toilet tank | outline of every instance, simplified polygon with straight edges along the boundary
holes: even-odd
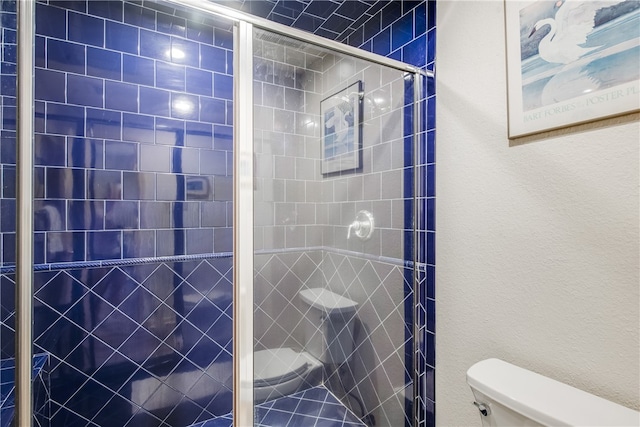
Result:
[[[498,427],[507,426],[511,427],[520,426],[640,426],[640,413],[625,407],[552,379],[497,359],[487,359],[473,365],[467,372],[467,382],[471,388],[480,410],[485,410],[487,415],[481,415],[482,425]]]
[[[348,360],[353,352],[354,344],[353,336],[355,315],[357,306],[356,302],[323,288],[313,288],[300,291],[299,296],[304,306],[305,336],[305,350],[323,363],[339,364]]]

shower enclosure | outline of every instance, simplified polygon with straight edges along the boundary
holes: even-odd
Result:
[[[419,69],[210,3],[193,0],[149,2],[2,2],[2,137],[0,155],[2,171],[0,329],[2,399],[0,425],[83,426],[185,426],[212,420],[232,425],[299,423],[333,416],[326,406],[313,407],[308,400],[292,400],[310,391],[335,404],[342,421],[353,418],[353,425],[418,425],[424,422],[424,333],[415,323],[420,297],[417,284],[425,277],[424,233],[419,232],[425,206],[425,154],[418,138],[424,134],[425,73]],[[298,295],[302,290],[321,288],[357,303],[346,358],[338,363],[318,362],[319,369],[292,392],[275,400],[254,400],[253,389],[254,351],[282,348],[306,352],[308,314]]]
[[[356,317],[345,319],[341,326],[346,329],[353,322],[352,342],[338,343],[350,353],[348,360],[324,365],[324,384],[368,425],[411,426],[412,372],[413,321],[412,317],[413,289],[414,159],[413,118],[415,75],[410,73],[263,30],[255,30],[253,42],[254,84],[254,219],[253,223],[254,297],[254,350],[285,348],[303,351],[309,332],[307,324],[310,310],[299,298],[300,290],[322,288],[357,303]],[[353,134],[340,133],[340,120],[346,129],[353,122]],[[350,157],[350,142],[359,150]],[[358,230],[360,221],[373,222]],[[305,425],[303,417],[296,424]]]

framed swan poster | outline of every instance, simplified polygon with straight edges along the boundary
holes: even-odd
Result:
[[[509,138],[517,137],[640,110],[640,0],[615,1],[542,0],[532,1],[505,0],[508,86]]]
[[[321,174],[326,175],[340,172],[355,171],[361,168],[362,153],[361,146],[361,126],[363,86],[361,80],[356,82],[334,94],[322,100],[320,106],[321,124],[321,153],[322,157]]]

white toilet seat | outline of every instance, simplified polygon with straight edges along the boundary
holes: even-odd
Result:
[[[287,395],[295,392],[299,390],[310,372],[316,368],[322,366],[321,363],[306,352],[297,352],[290,348],[286,348],[266,349],[254,352],[254,398],[255,402],[259,402]]]
[[[278,384],[289,380],[304,373],[307,369],[308,365],[307,359],[301,355],[301,353],[296,352],[289,348],[278,348],[276,349],[267,349],[254,352],[254,386],[265,386]]]

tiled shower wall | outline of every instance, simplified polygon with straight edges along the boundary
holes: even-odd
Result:
[[[51,422],[53,426],[115,425],[182,426],[231,411],[232,193],[232,34],[229,22],[199,17],[149,2],[83,1],[49,1],[36,4],[35,135],[35,236],[34,329],[35,351],[50,353]],[[15,182],[15,2],[3,1],[2,104],[2,221],[0,229],[2,236],[2,359],[13,357],[14,306]]]
[[[328,288],[357,302],[354,351],[350,361],[329,370],[328,386],[361,417],[379,425],[412,425],[412,417],[413,303],[412,268],[405,263],[405,256],[412,260],[413,226],[413,122],[410,107],[413,96],[413,82],[398,71],[302,45],[286,38],[275,42],[255,40],[256,146],[255,212],[257,224],[256,245],[261,254],[256,257],[255,308],[254,329],[257,349],[283,347],[304,348],[304,317],[307,309],[296,297],[301,289],[319,287]],[[320,172],[319,116],[320,100],[360,80],[363,85],[363,157],[361,170],[324,176]],[[347,239],[347,228],[361,208],[371,211],[376,218],[376,229],[371,239],[363,243],[357,238]]]
[[[320,7],[320,2],[313,6],[313,2],[309,6],[302,2],[264,2],[246,1],[245,4],[250,6],[252,12],[269,17],[268,18],[306,29],[333,39],[341,40],[358,47],[408,62],[421,67],[433,68],[435,46],[435,1],[428,2],[397,1],[397,2],[378,2],[377,6],[355,7],[351,1],[347,8],[330,5],[331,7]],[[210,94],[217,107],[224,105],[224,115],[221,108],[215,108],[209,111],[215,111],[215,123],[208,123],[203,118],[209,113],[201,109],[197,110],[200,115],[198,119],[192,117],[171,117],[172,113],[149,113],[149,111],[134,113],[130,104],[122,106],[119,126],[121,127],[121,139],[111,136],[88,138],[91,135],[85,133],[82,138],[72,138],[72,135],[62,136],[64,141],[61,143],[60,138],[54,138],[56,148],[64,146],[64,150],[54,150],[58,155],[57,160],[51,160],[53,163],[42,163],[37,166],[39,174],[50,176],[46,171],[47,168],[54,169],[61,168],[63,161],[66,169],[84,169],[84,172],[71,171],[71,179],[79,183],[78,174],[84,175],[82,194],[85,194],[93,187],[87,175],[92,169],[103,169],[109,172],[122,156],[121,149],[127,150],[127,145],[111,145],[111,142],[132,142],[124,138],[126,128],[139,135],[134,138],[144,141],[146,137],[147,141],[164,133],[160,125],[163,125],[162,120],[159,122],[158,119],[189,119],[184,121],[184,133],[178,129],[175,134],[184,136],[185,148],[201,148],[197,145],[189,145],[189,138],[193,142],[200,136],[209,140],[213,135],[218,141],[230,142],[229,129],[231,114],[230,114],[230,101],[215,95],[215,80],[209,86],[208,79],[204,80],[205,93],[188,92],[195,89],[194,82],[197,81],[197,75],[201,75],[198,71],[208,71],[199,69],[194,63],[181,63],[184,65],[184,95],[197,95],[201,99],[208,98]],[[434,336],[433,272],[435,258],[433,249],[434,224],[434,207],[435,207],[433,193],[434,147],[433,105],[435,100],[432,80],[427,80],[425,96],[428,97],[423,110],[427,115],[427,129],[421,132],[421,146],[426,148],[420,161],[425,166],[420,169],[424,179],[417,189],[419,196],[419,218],[425,218],[426,221],[420,221],[417,224],[423,232],[420,233],[421,248],[424,248],[418,255],[423,262],[419,267],[421,273],[417,296],[420,307],[415,317],[420,332],[418,338],[418,366],[426,366],[426,372],[420,378],[419,392],[421,400],[418,401],[417,413],[420,421],[419,425],[434,425],[434,401],[433,383],[434,366],[435,366],[433,346]],[[179,42],[182,40],[203,42],[206,46],[200,45],[200,48],[212,47],[210,41],[214,42],[213,47],[229,49],[230,45],[222,45],[219,33],[228,36],[228,26],[219,23],[196,21],[185,18],[179,11],[176,17],[172,17],[173,11],[168,9],[157,10],[146,7],[141,9],[135,7],[140,4],[122,4],[123,9],[120,13],[118,2],[50,2],[55,9],[60,7],[70,9],[65,14],[76,12],[91,18],[103,19],[104,30],[105,30],[102,48],[97,46],[97,40],[88,41],[84,46],[86,66],[89,66],[89,53],[102,50],[119,53],[121,72],[124,72],[124,58],[133,53],[124,46],[121,47],[107,46],[107,29],[117,24],[137,26],[138,38],[143,30],[150,30],[152,33],[158,33],[159,36],[168,35],[174,38],[168,40]],[[150,264],[135,268],[142,271],[135,273],[133,268],[123,269],[120,267],[109,268],[113,276],[125,274],[121,276],[126,278],[125,283],[130,280],[136,286],[127,289],[136,289],[142,292],[146,278],[150,277],[145,270],[149,265],[155,265],[165,273],[158,273],[158,276],[167,275],[167,279],[159,280],[164,283],[160,290],[150,292],[158,297],[150,299],[157,304],[158,300],[164,300],[160,305],[167,313],[173,312],[174,314],[168,314],[169,324],[194,326],[193,320],[186,321],[185,317],[186,312],[181,312],[178,308],[181,304],[174,301],[190,300],[190,308],[184,309],[192,311],[191,319],[200,318],[193,308],[207,299],[202,297],[209,293],[206,287],[212,282],[224,284],[221,288],[230,289],[230,259],[225,260],[209,258],[208,260],[194,261],[197,264],[186,265],[181,262]],[[115,220],[121,222],[120,228],[116,233],[122,236],[120,251],[122,257],[148,256],[142,253],[151,254],[152,248],[157,256],[164,254],[164,251],[171,253],[173,249],[177,253],[195,253],[187,248],[194,248],[199,239],[193,240],[193,235],[198,233],[191,232],[191,245],[188,240],[189,234],[184,225],[185,234],[174,234],[166,226],[168,220],[172,227],[175,221],[184,221],[183,224],[194,224],[193,199],[186,199],[182,209],[179,205],[170,205],[168,214],[165,204],[162,215],[151,209],[150,221],[156,225],[146,228],[141,226],[137,229],[124,228],[132,224],[125,224],[122,219]],[[99,218],[96,222],[105,228],[84,230],[69,229],[63,233],[66,237],[61,242],[68,247],[73,247],[73,256],[60,252],[56,255],[56,251],[48,252],[47,229],[40,229],[36,237],[36,262],[45,264],[50,262],[66,261],[70,256],[79,262],[81,259],[90,262],[93,257],[109,257],[117,250],[115,245],[108,251],[102,249],[102,245],[94,243],[92,245],[90,237],[102,236],[113,243],[113,229],[108,228],[106,217],[101,216],[100,206],[103,214],[108,211],[115,211],[111,209],[114,204],[112,202],[130,202],[123,194],[120,199],[106,199],[110,197],[103,194],[109,194],[109,190],[97,189],[97,192],[104,195],[96,202],[90,197],[84,198],[72,195],[72,200],[80,201],[76,206],[86,205],[84,209],[78,208],[86,213],[84,223],[93,223],[94,218]],[[3,96],[2,151],[0,153],[0,159],[3,167],[3,202],[0,208],[4,212],[13,210],[14,179],[13,164],[15,164],[15,151],[12,149],[15,137],[15,18],[13,3],[9,1],[2,1],[3,8],[2,96]],[[230,201],[228,199],[216,199],[216,193],[219,198],[221,193],[230,191],[230,187],[221,186],[218,192],[214,191],[214,200],[198,201],[201,207],[211,202],[207,212],[213,212],[213,215],[207,214],[207,218],[215,218],[216,224],[209,223],[200,224],[202,228],[210,228],[205,230],[205,235],[216,234],[217,231],[230,227]],[[66,295],[79,295],[83,293],[87,296],[102,301],[108,300],[100,294],[100,288],[96,286],[95,280],[89,277],[92,269],[80,268],[77,271],[71,270],[64,272],[63,279],[57,279],[75,285],[79,284],[74,292],[61,292]],[[300,257],[298,262],[287,260],[283,272],[288,275],[300,275],[299,280],[306,279],[305,274],[297,272],[300,271],[316,271],[319,284],[326,278],[319,276],[321,273],[317,265],[323,265],[322,253],[310,252],[304,256],[295,253],[292,258]],[[12,343],[12,319],[13,286],[3,286],[0,302],[2,304],[2,338],[3,348],[5,343]],[[162,205],[162,203],[171,203],[173,189],[162,197],[171,200],[159,200],[150,198],[150,182],[157,181],[158,176],[155,179],[145,179],[143,176],[138,177],[139,185],[129,186],[129,190],[138,191],[145,194],[140,194],[140,216],[135,220],[142,224],[143,205],[147,202]],[[112,80],[112,83],[140,84],[139,93],[142,101],[142,87],[157,89],[155,80],[153,85],[146,85],[144,82],[126,81],[124,73],[117,80],[108,75],[91,75],[92,74],[76,73],[75,71],[47,69],[47,64],[40,62],[38,66],[43,69],[40,72],[51,71],[54,72],[63,71],[67,79],[69,75],[77,75],[73,77],[106,77],[104,89],[108,80]],[[12,227],[14,223],[11,217],[7,221],[3,213],[3,224],[1,225],[3,252],[9,258],[3,259],[3,263],[11,264],[13,255],[14,233]],[[126,162],[114,169],[120,170],[123,187],[132,181],[125,181],[125,176],[129,176],[131,172],[151,175],[160,175],[160,180],[164,178],[173,182],[171,177],[163,177],[165,171],[145,170],[150,165],[142,166],[142,154],[137,153],[137,160],[143,169],[140,170],[130,170],[132,166]],[[85,123],[94,123],[93,128],[101,128],[103,132],[118,127],[118,125],[112,127],[111,117],[108,114],[96,119],[93,115],[94,110],[103,110],[94,105],[83,106],[86,112]],[[198,264],[202,263],[201,269],[212,273],[206,282],[196,281],[196,276],[191,279],[195,281],[192,288],[182,288],[178,283],[190,283],[188,278],[183,277],[196,270]],[[59,419],[68,419],[69,425],[87,425],[87,420],[81,417],[77,419],[72,415],[76,410],[66,411],[66,409],[59,413]],[[216,310],[227,312],[218,319],[225,322],[230,322],[230,299],[227,302],[217,300]],[[76,327],[83,324],[79,319],[75,322],[69,330],[77,329],[75,333],[82,338],[84,336],[95,337],[95,328],[88,331],[85,327],[79,328]],[[36,113],[42,118],[44,114],[45,121],[40,120],[39,127],[45,123],[44,131],[41,126],[39,131],[43,136],[50,136],[46,128],[46,109],[43,109],[45,102],[38,102]],[[171,81],[175,77],[171,73],[171,67],[165,67],[163,72],[163,59],[154,59],[153,56],[133,55],[141,57],[141,59],[151,59],[160,64],[160,75],[170,76]],[[168,383],[162,379],[163,375],[154,374],[147,370],[140,371],[147,375],[165,382],[158,388],[152,387],[155,393],[161,397]],[[199,178],[191,182],[191,196],[199,197],[202,193],[203,181]],[[287,227],[290,224],[287,221],[297,220],[287,217],[286,211],[281,212],[283,221],[279,226],[281,230],[276,232],[284,239]],[[220,247],[228,247],[228,230],[217,234],[218,239],[224,243],[215,245],[213,251],[226,250]],[[131,405],[131,400],[125,391],[125,386],[122,391],[113,390],[107,385],[108,393],[116,392],[117,398],[114,403],[123,397],[126,404]],[[194,164],[186,167],[191,169],[183,169],[180,175],[185,175],[185,198],[188,197],[189,188],[186,188],[188,176],[199,176],[193,172]],[[67,38],[70,37],[66,30],[64,37],[59,34],[48,37],[52,39],[55,48],[56,42],[70,41],[75,44],[77,40]],[[148,409],[158,404],[151,404],[152,398],[146,410],[140,401],[131,407],[138,409],[140,416],[147,416]],[[48,47],[43,33],[38,37],[38,51],[42,58],[42,51]],[[52,311],[70,316],[75,312],[68,307],[66,302],[58,309]],[[72,362],[67,367],[76,373],[81,373],[78,378],[88,378],[91,375],[76,369]],[[142,78],[146,75],[147,80],[151,74],[157,79],[157,70],[155,68],[151,72],[133,73]],[[151,242],[151,234],[147,232],[152,231],[158,243],[158,236],[162,238],[161,242],[169,242],[167,246]],[[297,232],[301,227],[295,229],[288,234],[294,243],[300,236]],[[165,129],[170,129],[165,135],[174,140],[174,130],[168,121]],[[176,159],[175,154],[180,153],[173,146],[169,152],[172,165]],[[40,194],[40,199],[45,200],[48,197],[45,189],[36,189],[36,195]],[[2,275],[4,283],[13,283],[13,278],[11,274]],[[167,283],[173,282],[175,291],[167,297],[168,288]],[[179,298],[179,289],[186,289],[185,295],[191,294],[190,298]],[[40,284],[49,283],[44,276],[36,281],[44,289],[50,289]],[[57,178],[59,182],[68,182],[68,172],[60,173],[64,178]],[[106,166],[107,146],[111,146],[109,167]],[[184,360],[189,360],[188,350],[178,352]],[[55,94],[50,96],[60,96],[60,88],[53,88],[44,90],[48,92],[50,89]],[[125,306],[113,310],[114,316],[126,311]],[[217,297],[223,299],[231,295],[218,290]],[[166,95],[161,96],[159,104],[165,106],[165,112],[168,108],[165,103]],[[129,122],[125,117],[139,116],[140,121]],[[364,270],[355,268],[358,278],[364,276]],[[60,185],[61,190],[51,190],[60,192],[69,191],[67,186]],[[92,147],[83,151],[75,147],[86,145]],[[221,165],[221,156],[215,156],[215,164]],[[102,272],[92,273],[99,278],[104,273],[106,278],[109,274]],[[134,361],[135,357],[124,355],[128,362]],[[61,104],[54,100],[45,99],[46,103]],[[211,27],[218,28],[210,39]],[[109,61],[102,61],[102,66],[107,67],[108,72]],[[39,218],[47,223],[47,213]],[[336,265],[343,265],[343,261],[330,261]],[[196,329],[207,329],[206,325],[197,325]],[[127,236],[139,236],[140,238],[127,240]],[[225,156],[226,168],[228,169],[229,156]],[[192,401],[185,398],[186,406],[190,406]],[[334,277],[338,281],[343,280],[341,274]],[[177,389],[171,385],[168,386],[171,393]],[[53,238],[53,248],[60,247]],[[76,353],[81,353],[82,345],[76,348]],[[380,275],[374,281],[382,282],[383,278]],[[77,29],[73,31],[74,37],[79,37]],[[53,119],[60,114],[54,113],[49,115]],[[60,196],[50,198],[60,206],[60,202],[54,199]],[[109,303],[107,306],[109,311],[115,304]],[[78,304],[76,309],[78,313],[83,313]],[[40,181],[46,184],[47,178],[40,178]],[[216,321],[216,315],[206,317]],[[174,62],[181,62],[180,58],[174,57]],[[157,421],[154,414],[148,419]],[[127,10],[138,11],[127,15]],[[228,61],[231,53],[225,51]],[[167,150],[164,149],[164,159],[167,158]],[[121,206],[131,208],[130,204],[122,204]],[[147,2],[144,5],[154,7],[153,4]],[[349,260],[348,265],[359,261]],[[347,280],[351,273],[343,275]],[[124,292],[125,297],[134,295]],[[357,10],[367,11],[365,13],[357,13]],[[114,355],[120,356],[121,352],[114,352]],[[49,159],[40,160],[41,162],[49,162]],[[220,342],[230,343],[223,338]],[[179,138],[176,138],[176,145],[179,145]],[[190,158],[188,151],[182,151]],[[50,173],[54,177],[57,173],[56,171]],[[98,317],[99,322],[104,320],[101,316]],[[130,364],[129,366],[140,366],[140,364]],[[174,378],[187,378],[182,376],[174,376]],[[51,308],[55,308],[53,303],[49,303]],[[3,271],[7,272],[11,270],[10,267]],[[42,33],[42,24],[40,24],[40,33]],[[172,90],[175,94],[181,90]],[[220,69],[217,74],[224,74]],[[60,159],[60,152],[65,160]],[[68,403],[73,403],[73,396]],[[183,100],[188,101],[191,98],[187,97]],[[111,109],[105,105],[107,112]],[[213,164],[208,161],[205,166]],[[104,165],[100,168],[94,164]],[[103,283],[120,283],[119,281]],[[300,7],[289,7],[295,4]],[[169,172],[178,171],[172,168]],[[110,323],[103,322],[105,327]],[[140,381],[138,384],[149,384]],[[254,10],[258,6],[261,11]],[[226,399],[230,403],[230,395]],[[206,40],[199,39],[202,35]],[[176,188],[182,188],[179,183]],[[172,396],[182,396],[179,393]],[[170,272],[166,273],[165,266]],[[57,132],[53,136],[60,136]],[[97,234],[98,230],[104,234]],[[259,5],[268,5],[268,8]],[[111,84],[110,88],[117,87]],[[71,149],[68,148],[71,140]],[[11,353],[10,347],[6,350]],[[92,255],[87,257],[89,251]],[[170,94],[169,100],[173,101]],[[45,208],[46,213],[50,208]],[[314,278],[309,283],[314,283]],[[166,40],[166,37],[158,37]],[[68,153],[76,153],[75,156]],[[90,380],[87,384],[93,384]],[[78,102],[66,100],[67,102]],[[141,294],[149,296],[144,292]],[[91,140],[98,140],[94,143]],[[205,216],[200,217],[201,221]],[[215,186],[215,176],[213,178]],[[220,184],[223,180],[218,180]],[[177,197],[178,190],[175,191]],[[65,206],[65,210],[70,208]],[[178,342],[181,340],[178,338],[176,340]],[[158,354],[163,354],[162,350]],[[53,236],[56,234],[48,233]]]
[[[415,190],[417,198],[417,233],[416,256],[417,260],[416,309],[415,318],[416,334],[417,400],[415,406],[418,426],[435,426],[435,240],[435,211],[436,207],[435,182],[435,79],[430,77],[423,80],[420,102],[422,116],[420,121],[417,168],[418,184]],[[350,33],[345,42],[362,49],[409,63],[426,70],[434,71],[436,58],[436,0],[415,2],[407,1],[388,2],[382,10]]]
[[[328,379],[331,388],[357,411],[359,405],[353,403],[354,396],[363,403],[365,420],[376,425],[412,425],[412,386],[413,305],[412,268],[407,262],[413,257],[413,138],[413,113],[410,108],[413,98],[413,80],[399,71],[336,55],[325,60],[323,97],[329,96],[356,80],[363,81],[362,166],[360,172],[321,177],[323,206],[327,211],[327,219],[323,226],[323,244],[325,251],[321,268],[326,287],[359,303],[355,323],[355,349],[350,361],[333,372]],[[347,237],[349,224],[356,218],[356,213],[364,209],[374,214],[376,230],[368,241]]]
[[[362,10],[358,17],[341,13],[342,8],[329,17],[312,6],[299,8],[280,3],[261,8],[261,14],[271,19],[311,31],[329,38],[340,40],[357,47],[409,63],[424,69],[433,70],[435,62],[435,0],[417,2],[380,2],[373,7],[351,3],[348,10]],[[398,284],[404,282],[408,289],[406,273],[400,280],[385,280],[384,275],[371,274],[369,270],[389,266],[340,254],[330,254],[309,250],[303,253],[264,255],[257,264],[257,301],[266,302],[258,308],[257,318],[271,322],[256,322],[258,346],[267,347],[281,345],[302,347],[303,337],[297,317],[292,319],[282,315],[287,306],[301,317],[302,309],[294,296],[302,286],[322,286],[332,281],[331,288],[344,295],[351,283],[357,283],[350,291],[355,292],[360,281],[366,291],[369,282],[385,285],[376,288],[378,292],[393,292],[398,290]],[[417,198],[417,263],[416,310],[414,317],[417,331],[415,354],[406,358],[407,362],[414,361],[418,372],[416,412],[418,426],[435,425],[435,191],[435,87],[433,78],[425,78],[422,82],[417,171],[419,177],[415,191]],[[280,214],[278,222],[273,222],[276,236],[263,247],[292,248],[304,242],[307,246],[335,244],[339,248],[349,249],[345,228],[350,220],[338,203],[328,211],[312,208],[305,204],[324,193],[318,193],[318,182],[311,181],[285,184],[280,176],[274,190],[293,194],[294,185],[307,196],[304,203],[283,203],[273,211]],[[403,251],[402,236],[388,228],[385,242],[391,239],[395,257],[412,256]],[[314,223],[310,219],[314,213],[314,220],[322,222],[331,214],[333,223],[341,225],[325,230],[321,244]],[[380,326],[378,333],[392,323],[375,310],[370,310],[374,317],[368,323]],[[284,140],[289,153],[299,153],[291,143],[296,138],[286,134]],[[390,216],[397,224],[407,220],[399,212],[397,207]],[[308,144],[299,137],[299,148],[309,159]],[[363,192],[372,193],[372,181],[365,179]],[[279,164],[294,171],[295,164],[281,159]],[[261,215],[271,215],[269,206],[261,206]],[[372,206],[361,199],[353,198],[359,206]],[[397,152],[395,157],[388,156],[396,166],[401,157]],[[357,184],[349,187],[356,194],[361,190]],[[300,177],[290,172],[290,181]],[[299,206],[304,214],[293,214]],[[410,315],[404,319],[410,325],[412,320]],[[349,213],[353,214],[353,206],[348,206]],[[366,391],[365,381],[359,387]],[[379,247],[380,240],[371,243]],[[390,212],[386,206],[381,212]],[[397,229],[407,227],[406,222]],[[401,88],[394,88],[396,95]],[[268,328],[259,327],[268,324]]]

